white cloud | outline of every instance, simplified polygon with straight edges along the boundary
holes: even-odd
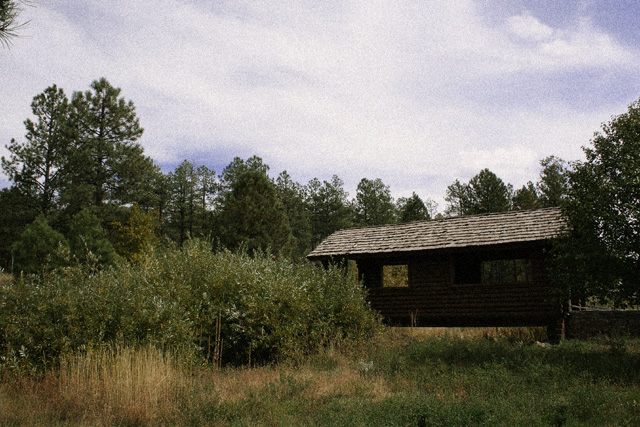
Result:
[[[554,29],[540,22],[538,19],[528,14],[511,16],[507,21],[507,25],[511,32],[524,39],[536,41],[542,41],[550,39],[554,33]]]
[[[605,33],[593,26],[589,19],[580,19],[572,27],[555,29],[542,23],[536,18],[528,14],[509,17],[507,21],[508,30],[527,43],[516,43],[510,46],[515,70],[520,71],[527,68],[536,69],[542,71],[562,71],[593,67],[609,69],[616,67],[638,67],[635,63],[637,52],[630,52]]]

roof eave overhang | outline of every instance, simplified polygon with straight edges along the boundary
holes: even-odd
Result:
[[[356,252],[325,254],[315,255],[311,254],[306,257],[311,261],[336,262],[347,260],[380,259],[408,259],[429,256],[455,255],[464,253],[483,252],[529,250],[541,250],[550,246],[552,239],[523,241],[493,244],[455,247],[456,246],[424,249],[371,252]]]

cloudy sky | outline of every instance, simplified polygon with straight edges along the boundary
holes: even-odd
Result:
[[[553,154],[566,160],[583,160],[582,149],[601,125],[640,97],[640,2],[633,0],[606,1],[490,0],[272,0],[268,1],[154,0],[35,0],[20,17],[31,22],[9,48],[0,48],[0,156],[11,138],[23,139],[32,98],[54,83],[69,93],[88,89],[92,81],[104,76],[135,104],[145,132],[139,143],[166,173],[186,158],[220,172],[235,157],[260,156],[270,167],[273,176],[286,169],[296,182],[305,183],[315,177],[325,181],[337,173],[352,197],[361,178],[382,178],[396,198],[416,193],[437,200],[443,210],[446,187],[456,179],[465,182],[485,167],[516,187],[538,179],[540,159]],[[9,184],[3,175],[0,186]]]

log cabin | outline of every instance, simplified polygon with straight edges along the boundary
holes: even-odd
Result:
[[[406,223],[345,229],[337,231],[323,241],[308,255],[308,259],[325,264],[355,260],[359,277],[368,292],[368,299],[372,308],[380,312],[386,323],[395,326],[547,326],[550,339],[556,340],[563,337],[566,308],[554,292],[548,273],[548,257],[546,253],[552,239],[563,232],[565,225],[560,209],[556,208],[539,209],[456,217]]]

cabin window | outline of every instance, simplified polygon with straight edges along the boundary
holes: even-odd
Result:
[[[383,287],[408,287],[409,282],[408,277],[408,265],[383,265]]]
[[[531,282],[531,264],[530,260],[524,259],[509,259],[507,260],[499,260],[483,261],[481,265],[482,275],[482,283],[526,283]]]

